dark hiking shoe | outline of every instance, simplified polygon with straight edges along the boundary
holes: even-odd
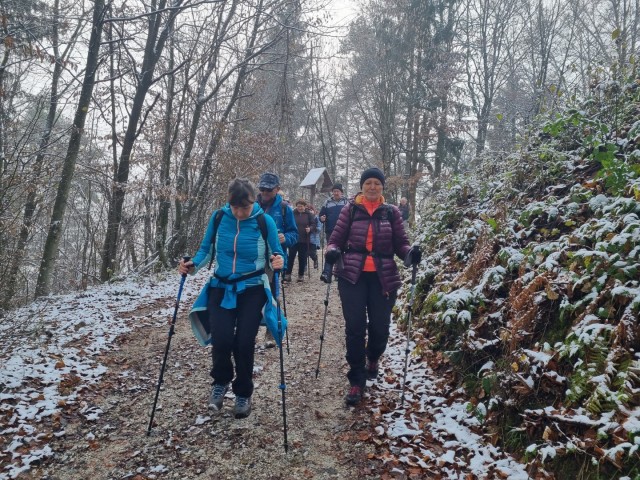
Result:
[[[314,260],[314,269],[318,269],[318,261],[316,260]]]
[[[298,276],[297,281],[297,282],[302,283],[304,281],[304,277],[305,276],[302,275]]]
[[[362,401],[363,395],[363,388],[359,386],[351,386],[349,391],[345,398],[345,403],[349,406],[354,406],[358,404]]]
[[[291,276],[291,274],[288,274],[288,273],[284,275],[283,282],[290,282],[292,281]]]
[[[222,409],[224,397],[228,390],[229,385],[222,385],[214,384],[210,397],[208,407],[217,412]]]
[[[234,409],[234,418],[239,419],[245,418],[249,416],[251,412],[251,397],[246,397],[236,396],[236,399]]]
[[[331,283],[331,274],[327,274],[326,272],[323,272],[320,277],[321,281],[325,283]]]
[[[367,373],[367,378],[370,380],[376,380],[379,373],[379,365],[377,361],[373,361],[367,360],[367,365],[366,369]]]
[[[265,334],[264,341],[264,347],[267,348],[273,348],[277,345],[276,344],[275,340],[270,330],[267,329]]]

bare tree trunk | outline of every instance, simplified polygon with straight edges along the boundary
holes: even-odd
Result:
[[[100,276],[102,281],[108,281],[115,272],[117,255],[119,232],[129,175],[131,156],[138,133],[138,127],[147,94],[154,81],[154,72],[165,45],[174,20],[180,10],[180,0],[173,5],[166,24],[162,25],[163,16],[166,6],[166,0],[161,0],[154,12],[149,17],[149,25],[142,64],[138,77],[138,82],[130,112],[116,174],[114,178],[113,193],[109,207],[107,230],[103,247],[103,256]]]
[[[152,200],[152,183],[154,176],[153,171],[150,171],[146,190],[144,197],[144,204],[145,208],[144,213],[144,240],[143,251],[144,259],[148,259],[153,248],[154,239],[152,233],[152,219],[153,215]]]
[[[87,55],[86,69],[79,100],[76,110],[70,138],[63,166],[61,179],[57,192],[36,286],[35,297],[49,294],[52,276],[55,266],[68,197],[72,182],[79,150],[95,82],[95,78],[99,61],[99,53],[105,9],[105,0],[95,0],[93,13],[92,28]]]
[[[158,216],[156,227],[155,249],[158,256],[159,264],[159,268],[168,267],[167,246],[167,235],[168,229],[171,193],[170,169],[171,165],[171,153],[174,143],[175,135],[172,135],[173,107],[175,95],[175,75],[170,75],[167,80],[167,96],[164,117],[162,156],[160,170],[160,177],[159,182],[161,186],[160,190]],[[171,72],[174,68],[175,62],[173,35],[170,36],[169,57],[169,63],[168,67]]]
[[[92,183],[90,180],[88,183],[86,196],[87,198],[85,214],[85,238],[82,249],[81,272],[82,275],[81,280],[81,286],[82,290],[86,290],[88,286],[88,275],[90,260],[89,256],[90,246],[93,242],[93,237],[91,229],[91,217],[92,195]]]
[[[53,5],[52,44],[54,63],[51,82],[51,89],[49,97],[49,107],[44,127],[44,131],[40,140],[38,152],[34,160],[32,171],[32,181],[37,182],[40,178],[42,172],[43,164],[47,154],[54,124],[58,110],[59,95],[58,94],[59,82],[63,69],[63,64],[77,35],[73,35],[65,52],[61,55],[59,51],[59,0],[55,0]],[[18,238],[16,248],[12,256],[10,271],[16,272],[22,264],[27,243],[38,204],[38,192],[35,187],[28,190],[24,208],[22,224]],[[2,304],[6,309],[14,295],[17,282],[10,282],[6,285],[5,296]],[[76,34],[80,31],[78,26]]]
[[[244,57],[239,61],[237,66],[218,79],[211,93],[204,96],[205,83],[201,84],[199,91],[203,96],[198,108],[194,112],[192,120],[191,133],[187,143],[188,147],[182,157],[177,184],[177,193],[175,203],[175,220],[173,228],[173,235],[175,239],[171,247],[171,254],[173,258],[177,258],[184,253],[187,247],[187,237],[191,219],[197,208],[202,208],[201,199],[211,173],[214,159],[229,117],[241,95],[242,88],[248,75],[249,67],[249,62],[272,47],[280,39],[280,34],[276,35],[274,39],[258,49],[255,46],[262,20],[262,0],[257,7],[257,13]],[[200,121],[202,108],[221,88],[237,69],[237,74],[234,89],[230,96],[226,107],[209,141],[200,170],[192,192],[187,192],[188,178],[187,164],[191,154],[191,147]],[[212,58],[211,62],[217,62],[218,58]],[[219,50],[219,45],[215,50],[216,55]],[[227,22],[233,17],[229,16]],[[227,32],[225,27],[222,32]]]

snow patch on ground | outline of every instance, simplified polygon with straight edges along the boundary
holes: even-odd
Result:
[[[11,459],[0,474],[0,480],[13,479],[30,470],[30,466],[51,455],[51,448],[38,437],[39,423],[61,412],[64,407],[78,403],[78,393],[99,381],[107,370],[98,357],[108,351],[118,349],[116,340],[119,336],[136,328],[168,328],[174,309],[179,283],[179,275],[169,273],[165,278],[135,279],[100,286],[86,292],[47,297],[15,311],[0,324],[0,343],[4,344],[0,357],[3,366],[0,372],[0,413],[10,420],[0,427],[0,435],[8,439],[0,453],[0,459]],[[181,301],[189,305],[208,277],[208,271],[186,280]],[[103,412],[93,405],[82,405],[79,412],[89,421],[96,421]],[[147,306],[154,305],[154,312],[142,319],[127,314]],[[54,436],[63,435],[63,430],[54,432]]]

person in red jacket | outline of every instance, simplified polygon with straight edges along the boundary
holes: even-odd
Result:
[[[350,368],[347,377],[351,388],[345,398],[347,405],[357,405],[362,399],[367,379],[375,380],[378,374],[379,360],[387,345],[392,308],[395,302],[397,291],[402,283],[393,255],[414,264],[419,263],[421,254],[418,246],[411,247],[404,228],[401,214],[396,206],[386,203],[382,194],[386,178],[380,169],[374,167],[363,171],[360,181],[361,191],[342,210],[329,240],[325,260],[331,264],[337,264],[336,273],[345,322],[346,358]]]

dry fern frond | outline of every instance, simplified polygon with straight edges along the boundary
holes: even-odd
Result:
[[[486,269],[495,262],[495,253],[496,241],[494,237],[490,234],[488,229],[484,229],[477,241],[466,268],[456,277],[453,283],[457,286],[462,286],[469,283],[476,284],[483,274]]]
[[[513,284],[510,291],[509,296],[511,308],[510,313],[511,320],[509,322],[511,332],[509,348],[510,353],[517,348],[522,338],[521,332],[528,332],[532,331],[539,309],[539,305],[535,300],[536,293],[547,288],[549,284],[549,272],[537,276],[527,285],[523,287],[522,277],[518,278]]]
[[[620,346],[627,349],[637,350],[640,346],[640,326],[636,318],[637,314],[633,310],[633,304],[628,304],[621,317],[614,333],[614,337],[613,346]]]

